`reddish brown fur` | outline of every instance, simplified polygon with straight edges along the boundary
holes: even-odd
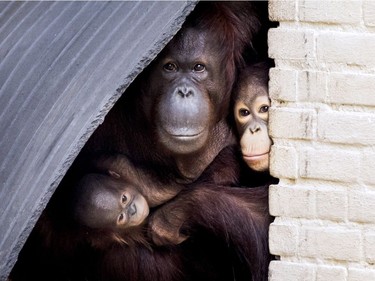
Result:
[[[244,2],[227,2],[205,3],[203,2],[200,9],[197,14],[194,14],[195,20],[192,20],[191,25],[193,26],[197,25],[201,30],[210,31],[208,32],[218,40],[218,47],[221,51],[220,56],[226,60],[225,69],[226,71],[225,76],[228,81],[226,91],[229,95],[235,78],[236,66],[243,64],[242,52],[246,45],[250,43],[255,33],[260,29],[260,23],[258,18],[254,11],[254,6]]]
[[[222,240],[235,250],[236,254],[243,259],[242,263],[252,273],[252,280],[267,280],[267,270],[270,257],[268,253],[268,226],[272,218],[268,215],[268,186],[248,189],[240,188],[231,188],[205,185],[203,186],[197,185],[181,192],[179,198],[173,201],[173,204],[169,204],[165,207],[158,210],[151,220],[163,220],[163,226],[170,231],[182,232],[186,236],[194,236],[195,231],[202,228]]]

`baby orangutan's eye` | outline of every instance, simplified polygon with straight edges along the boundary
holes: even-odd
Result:
[[[118,224],[123,224],[125,221],[125,216],[122,212],[118,217],[118,221],[117,219]]]
[[[121,213],[117,218],[117,225],[127,225],[128,221],[126,216],[125,213]]]
[[[121,200],[121,201],[124,205],[126,203],[128,199],[126,195],[124,194],[123,193]]]

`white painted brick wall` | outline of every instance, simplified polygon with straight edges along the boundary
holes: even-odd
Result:
[[[270,112],[269,130],[274,142],[271,152],[270,170],[272,174],[280,179],[280,183],[270,187],[270,213],[276,218],[270,227],[269,245],[271,252],[279,258],[270,263],[269,281],[375,281],[375,0],[269,0],[269,18],[279,22],[279,27],[270,30],[268,36],[269,56],[275,60],[275,67],[271,69],[269,87],[272,104]]]
[[[334,266],[318,266],[317,269],[316,276],[316,280],[318,281],[337,280],[345,280],[346,274],[346,270],[344,267]]]
[[[271,261],[270,266],[269,281],[289,280],[298,281],[305,281],[314,280],[315,276],[315,268],[313,265],[306,263],[301,263],[281,261]]]
[[[323,4],[324,10],[322,12],[322,1],[301,1],[302,5],[299,5],[299,9],[298,13],[300,21],[307,22],[330,23],[345,23],[356,24],[360,23],[361,17],[361,1],[345,0],[337,0],[335,1],[327,1]],[[338,1],[341,3],[338,6]]]
[[[348,32],[342,32],[338,31],[334,32],[321,32],[316,35],[316,46],[317,60],[321,62],[336,62],[351,65],[358,65],[371,67],[375,67],[375,56],[373,56],[375,43],[375,34]]]
[[[366,26],[374,27],[375,25],[375,2],[372,0],[367,0],[369,1],[364,1],[363,7],[364,15],[364,22]]]

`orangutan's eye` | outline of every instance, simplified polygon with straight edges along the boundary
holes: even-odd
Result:
[[[121,213],[118,217],[118,221],[117,219],[118,224],[123,224],[125,220],[125,217],[123,213]]]
[[[269,111],[269,106],[267,105],[262,106],[259,110],[259,113],[265,113]]]
[[[196,64],[194,67],[194,71],[197,72],[203,72],[205,70],[205,66],[202,64]]]
[[[128,199],[126,195],[124,194],[123,193],[121,200],[123,204],[127,204],[126,203]]]
[[[163,67],[166,71],[170,72],[174,72],[178,70],[176,69],[178,69],[176,64],[172,63],[166,63]]]
[[[243,117],[250,115],[250,114],[249,110],[242,108],[239,110],[239,115]]]

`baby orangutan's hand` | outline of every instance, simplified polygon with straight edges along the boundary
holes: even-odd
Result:
[[[186,220],[186,217],[182,210],[174,207],[175,203],[171,202],[154,212],[150,218],[148,232],[150,237],[155,244],[159,246],[168,245],[176,245],[182,243],[189,237],[180,233],[181,227]]]

